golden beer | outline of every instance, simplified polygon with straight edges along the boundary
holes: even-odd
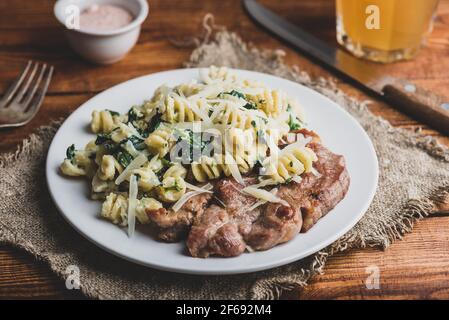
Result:
[[[431,32],[433,16],[439,0],[337,0],[336,4],[337,12],[337,41],[355,55],[379,62],[390,62],[403,59],[410,59],[417,53],[427,34]]]

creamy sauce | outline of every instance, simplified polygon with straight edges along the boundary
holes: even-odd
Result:
[[[118,29],[123,27],[131,23],[134,18],[132,14],[127,10],[121,7],[113,5],[98,5],[94,4],[96,5],[92,5],[83,11],[80,15],[80,28],[85,30],[102,31],[110,31]]]

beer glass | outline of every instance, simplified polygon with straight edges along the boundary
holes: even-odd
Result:
[[[337,41],[356,56],[379,62],[391,62],[406,59],[410,59],[414,57],[432,29],[433,18],[438,4],[438,0],[336,0],[337,22]]]

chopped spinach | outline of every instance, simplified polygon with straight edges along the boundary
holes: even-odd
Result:
[[[289,104],[286,109],[287,112],[290,112],[292,109],[291,105]]]
[[[258,159],[255,161],[254,167],[257,168],[261,168],[263,167],[262,160]]]
[[[174,184],[174,185],[167,187],[164,188],[166,192],[167,191],[173,191],[173,190],[177,191],[181,191],[182,189],[182,188],[179,184],[177,179],[175,179]]]
[[[235,90],[233,90],[229,92],[225,92],[221,94],[226,94],[237,97],[243,99],[245,99],[245,95],[242,93]]]
[[[164,167],[170,167],[172,164],[170,161],[164,158],[163,159],[162,157],[161,162]]]
[[[124,150],[122,150],[118,152],[116,156],[117,161],[124,167],[126,168],[133,160],[133,158],[131,154]]]
[[[297,130],[301,128],[302,126],[302,122],[298,119],[294,117],[290,114],[289,117],[288,124],[290,128],[290,130]]]
[[[249,102],[243,106],[245,108],[249,110],[257,110],[257,106],[253,103],[251,102]]]
[[[73,143],[72,145],[68,147],[66,151],[66,155],[67,159],[71,161],[73,163],[75,155],[75,147]]]
[[[110,153],[114,153],[118,147],[112,139],[110,134],[98,134],[95,143],[97,145],[102,145],[106,151]]]
[[[186,144],[189,148],[189,157],[187,160],[191,162],[196,161],[197,156],[202,154],[206,148],[212,141],[213,137],[211,137],[209,141],[203,140],[200,132],[194,132],[190,129],[186,129],[184,130],[178,130],[177,134],[179,137],[177,142],[182,142]]]
[[[136,149],[137,150],[144,150],[145,148],[144,140],[134,135],[132,135],[132,136],[128,138],[121,142],[120,143],[120,144],[124,144],[128,141],[130,141]]]
[[[120,116],[120,112],[119,114],[118,112],[106,109],[106,111],[108,111],[111,115],[112,116]]]
[[[99,135],[98,133],[95,143],[97,145],[101,145],[110,140],[111,140],[111,135],[109,134],[104,134],[100,133]]]
[[[133,122],[143,118],[142,116],[139,116],[137,111],[134,106],[129,110],[128,115],[128,123],[133,123]]]
[[[247,100],[244,94],[238,91],[234,90],[233,90],[229,92],[224,92],[218,95],[221,97],[225,94],[231,95],[232,96],[237,97],[246,101],[247,101],[247,105],[246,103],[243,107],[250,110],[256,110],[257,108],[257,106],[253,103]]]
[[[146,138],[147,137],[158,128],[161,124],[163,122],[161,118],[162,116],[162,114],[158,113],[152,117],[148,124],[146,128],[142,130],[137,129],[141,135]]]
[[[115,153],[117,151],[118,147],[118,145],[117,145],[111,140],[108,141],[103,144],[103,146],[107,152],[111,153]]]

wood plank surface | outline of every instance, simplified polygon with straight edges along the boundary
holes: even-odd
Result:
[[[145,21],[139,43],[124,60],[112,66],[95,66],[77,57],[66,45],[61,28],[52,14],[53,0],[1,0],[0,12],[8,12],[0,21],[0,94],[4,92],[28,58],[52,63],[57,69],[43,106],[36,118],[24,128],[0,130],[0,152],[13,151],[19,142],[40,126],[57,119],[66,117],[82,103],[97,93],[113,85],[137,76],[180,67],[183,61],[187,60],[192,48],[176,48],[171,44],[170,39],[183,39],[199,34],[202,18],[207,13],[213,13],[217,24],[226,26],[229,30],[238,32],[245,40],[261,48],[283,49],[286,53],[286,62],[308,72],[314,77],[332,78],[343,91],[357,98],[372,100],[371,111],[383,117],[395,126],[415,130],[422,127],[422,132],[437,137],[441,143],[449,145],[449,137],[444,137],[404,115],[374,97],[370,97],[350,83],[339,80],[330,73],[272,37],[249,19],[243,9],[240,1],[234,0],[215,1],[211,0],[150,0],[150,17]],[[324,275],[318,276],[304,289],[285,296],[288,298],[315,299],[382,299],[449,298],[449,217],[442,214],[417,223],[414,231],[395,243],[386,252],[374,248],[352,251],[336,255],[329,260]],[[6,245],[0,245],[0,298],[36,298],[77,299],[83,296],[78,292],[65,289],[64,282],[53,275],[46,263],[37,261],[27,253]],[[433,32],[427,45],[414,61],[378,66],[390,74],[408,79],[440,94],[449,96],[449,0],[441,0]],[[334,0],[272,1],[264,0],[263,3],[290,21],[305,28],[317,36],[330,43],[335,43]],[[366,267],[378,265],[380,273],[380,289],[368,290],[365,284],[367,276]]]

